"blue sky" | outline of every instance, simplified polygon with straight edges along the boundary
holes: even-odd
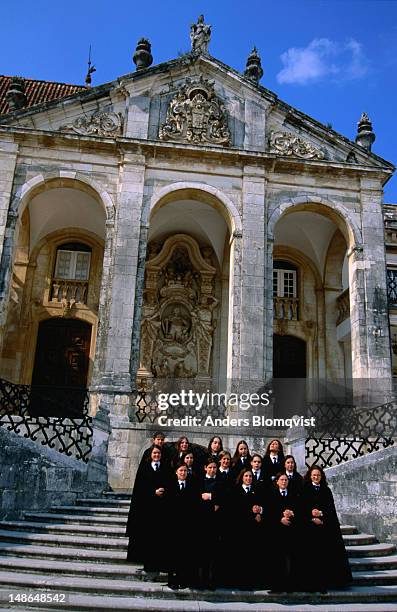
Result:
[[[150,38],[155,64],[170,59],[190,49],[189,28],[200,13],[204,13],[206,22],[212,24],[211,54],[238,70],[243,70],[249,52],[255,44],[261,54],[264,73],[261,83],[276,93],[283,100],[324,123],[331,123],[333,128],[353,140],[361,111],[366,111],[372,120],[376,136],[373,151],[393,163],[397,164],[397,118],[395,113],[397,94],[397,0],[252,0],[244,4],[241,0],[153,0],[144,2],[92,0],[57,2],[46,0],[20,0],[2,9],[2,35],[0,41],[0,73],[75,83],[84,83],[88,48],[92,44],[93,62],[97,68],[92,85],[103,83],[134,70],[132,57],[137,40],[143,36]],[[397,203],[397,178],[393,178],[385,187],[385,201]]]

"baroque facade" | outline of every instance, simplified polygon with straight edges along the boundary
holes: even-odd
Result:
[[[317,379],[337,384],[353,380],[380,380],[385,395],[391,392],[394,355],[397,351],[397,216],[394,207],[383,205],[383,188],[395,167],[371,151],[374,135],[369,118],[363,112],[355,143],[295,109],[258,83],[263,73],[256,48],[250,55],[243,75],[208,54],[211,30],[202,17],[191,28],[192,52],[173,60],[153,67],[150,43],[142,38],[133,57],[138,69],[110,83],[91,88],[3,77],[0,126],[1,377],[17,384],[89,388],[93,414],[101,404],[110,410],[113,434],[109,449],[110,483],[116,488],[125,489],[150,425],[133,422],[135,380],[187,378],[223,391],[231,380],[259,384],[276,377]],[[385,226],[388,268],[386,276]]]

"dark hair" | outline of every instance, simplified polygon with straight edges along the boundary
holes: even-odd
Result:
[[[186,441],[188,445],[189,450],[190,448],[190,443],[188,438],[186,437],[188,436],[181,436],[176,443],[176,448],[179,453],[180,451],[180,445],[183,440],[187,440]]]
[[[208,456],[205,461],[204,463],[204,467],[206,467],[212,463],[214,463],[218,469],[218,461],[211,456]]]
[[[244,474],[248,472],[251,473],[253,479],[253,473],[252,469],[247,467],[248,468],[243,468],[238,475],[236,481],[236,485],[241,485],[242,483],[243,478]]]
[[[182,454],[180,461],[183,463],[187,455],[192,455],[194,461],[195,457],[195,456],[192,450],[188,449],[187,451]]]
[[[255,457],[261,458],[260,459],[262,463],[263,459],[262,456],[258,453],[254,453],[250,458],[251,463],[252,461]]]
[[[278,442],[279,448],[278,455],[281,459],[282,460],[284,459],[284,455],[283,446],[279,439],[272,439],[267,446],[265,454],[265,456],[270,456],[270,446],[274,441]]]
[[[315,465],[310,466],[304,477],[304,482],[305,484],[313,482],[311,480],[311,474],[315,469],[319,471],[321,475],[320,486],[327,486],[327,481],[325,473],[323,469],[323,468],[318,465],[314,464]]]
[[[294,462],[294,466],[293,473],[295,473],[297,472],[297,468],[296,461],[294,457],[294,456],[289,454],[284,457],[284,467],[285,469],[285,464],[287,459],[292,459]]]
[[[237,443],[235,452],[232,459],[232,465],[236,465],[239,461],[240,457],[238,450],[239,446],[243,444],[247,447],[247,459],[249,463],[251,459],[250,451],[249,453],[249,447],[246,441],[245,440],[241,440]]]
[[[223,445],[221,437],[218,435],[214,435],[210,440],[208,445],[208,449],[207,450],[209,455],[213,454],[212,453],[212,451],[211,446],[213,441],[217,438],[219,439],[220,443],[220,448],[219,452],[223,451]]]
[[[184,467],[187,468],[186,464],[183,462],[182,461],[178,462],[175,466],[174,471],[175,469],[175,473],[180,467]]]
[[[151,463],[152,459],[151,455],[152,455],[153,450],[157,450],[159,451],[161,456],[162,456],[162,450],[159,446],[155,445],[154,444],[150,450],[150,453],[148,454],[147,459],[148,463]],[[161,457],[160,458],[161,460]]]
[[[165,438],[165,434],[161,431],[156,431],[153,435],[152,439],[154,440],[156,438],[160,438],[164,440]]]

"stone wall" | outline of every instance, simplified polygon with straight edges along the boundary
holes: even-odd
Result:
[[[390,447],[350,461],[343,465],[333,467],[326,470],[327,479],[333,492],[336,506],[341,521],[346,524],[356,525],[363,532],[375,535],[380,541],[397,543],[397,447]]]

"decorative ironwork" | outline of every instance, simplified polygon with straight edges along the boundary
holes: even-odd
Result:
[[[338,317],[336,323],[338,325],[350,317],[350,303],[349,288],[348,288],[340,294],[336,299],[338,311]]]
[[[92,418],[88,416],[88,407],[89,399],[87,389],[77,389],[62,387],[31,387],[27,385],[19,385],[0,378],[0,425],[19,435],[40,443],[68,456],[87,462],[92,449]],[[60,415],[59,417],[38,415],[40,411],[40,405],[45,405],[45,412]]]
[[[273,131],[270,133],[269,144],[269,151],[283,156],[296,157],[303,159],[315,159],[322,160],[325,158],[325,154],[322,150],[295,134],[287,132],[277,132]]]
[[[323,467],[330,467],[381,449],[394,445],[397,436],[396,409],[396,403],[389,402],[375,407],[362,409],[350,405],[321,403],[309,404],[308,409],[308,417],[315,417],[315,427],[310,429],[305,445],[306,451],[306,463],[308,467],[315,463]]]
[[[397,307],[397,269],[387,269],[387,293],[389,304],[390,306]]]

